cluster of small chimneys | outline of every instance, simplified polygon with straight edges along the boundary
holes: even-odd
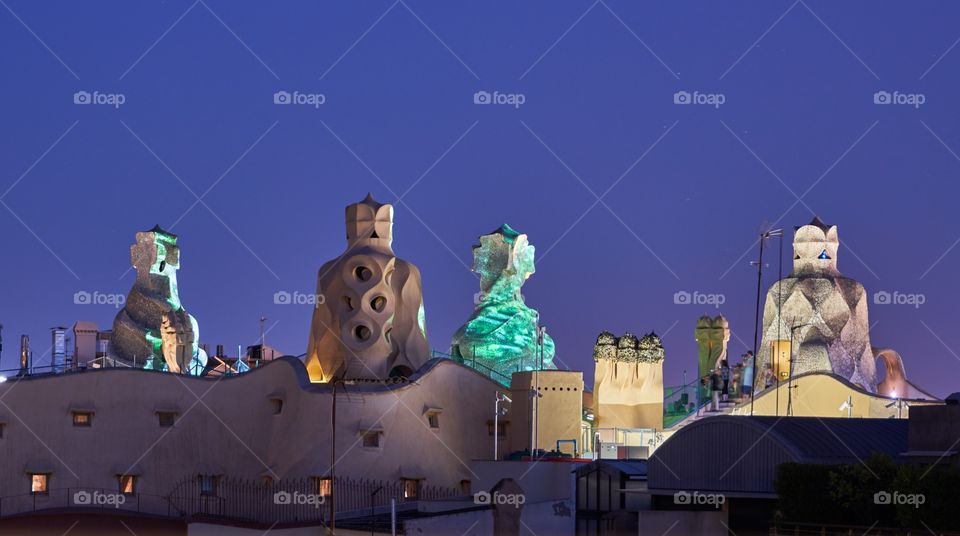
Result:
[[[598,337],[595,347],[594,354],[595,361],[602,359],[629,362],[644,362],[655,363],[663,361],[665,354],[661,338],[652,331],[639,339],[629,331],[619,338],[604,330]]]

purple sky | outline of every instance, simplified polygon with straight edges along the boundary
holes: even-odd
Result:
[[[960,227],[953,218],[960,188],[958,4],[954,3],[796,2],[675,2],[639,5],[621,0],[456,3],[435,1],[263,2],[241,6],[225,0],[91,3],[0,1],[0,207],[5,269],[0,285],[0,320],[5,326],[4,369],[15,366],[18,335],[31,334],[38,356],[50,343],[48,327],[87,319],[109,328],[117,309],[109,305],[74,305],[75,292],[126,293],[134,278],[127,270],[134,233],[159,224],[180,235],[182,303],[199,320],[203,342],[234,347],[256,341],[260,315],[269,317],[267,342],[292,355],[305,352],[310,306],[274,305],[276,291],[313,293],[318,266],[344,250],[343,207],[372,191],[379,200],[396,204],[394,251],[421,268],[431,346],[446,351],[452,334],[469,316],[478,281],[468,270],[476,237],[507,222],[537,245],[538,266],[523,292],[556,340],[559,362],[592,375],[592,345],[599,330],[665,333],[667,383],[680,383],[684,369],[695,370],[694,323],[701,314],[724,312],[732,322],[734,356],[752,345],[757,232],[771,223],[789,230],[817,215],[840,226],[840,271],[875,291],[924,296],[923,305],[871,305],[872,343],[898,349],[912,381],[941,396],[957,390],[960,361],[956,332]],[[274,105],[275,91],[325,95],[323,105]],[[522,106],[473,104],[475,91],[524,95]],[[724,295],[723,306],[673,304],[677,291]],[[73,104],[77,91],[124,95],[122,106]],[[677,91],[722,95],[723,105],[673,104]],[[912,102],[921,94],[923,104],[873,104],[878,90]],[[775,281],[775,258],[764,284]]]

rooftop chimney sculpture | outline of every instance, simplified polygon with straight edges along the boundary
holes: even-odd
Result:
[[[871,392],[876,391],[875,360],[869,337],[868,296],[860,282],[841,275],[837,267],[839,243],[837,227],[815,218],[811,223],[795,228],[793,271],[789,276],[772,285],[768,290],[764,309],[762,339],[757,358],[756,388],[761,388],[762,371],[769,365],[775,377],[785,380],[791,375],[814,371],[831,372]],[[793,333],[792,353],[790,350],[791,329]]]
[[[651,332],[639,339],[629,332],[618,338],[606,330],[598,336],[594,349],[595,375],[593,402],[597,420],[601,428],[653,428],[659,430],[663,428],[664,407],[663,374],[662,370],[665,353],[660,337]]]
[[[555,349],[553,340],[546,333],[542,333],[542,344],[538,338],[539,312],[525,305],[521,290],[522,285],[535,272],[534,263],[535,247],[529,244],[527,237],[505,224],[491,233],[480,237],[480,244],[473,248],[474,262],[472,270],[480,276],[480,289],[474,311],[467,323],[456,332],[451,343],[451,355],[468,364],[478,364],[481,371],[494,371],[508,378],[514,371],[555,368],[553,361]]]
[[[731,334],[728,320],[721,314],[712,318],[706,314],[698,319],[695,330],[695,338],[698,350],[698,377],[703,378],[707,376],[715,369],[719,368],[722,360],[728,360],[729,364],[733,365],[732,360],[728,359],[727,351]],[[700,400],[707,400],[710,396],[709,385],[701,385],[696,386],[700,391]]]
[[[199,331],[196,319],[187,313],[180,302],[176,273],[180,266],[179,248],[176,235],[155,226],[152,230],[136,233],[136,243],[130,247],[132,264],[136,271],[136,279],[126,298],[125,304],[114,320],[110,346],[113,358],[143,368],[200,375],[208,362],[206,352],[198,347]]]
[[[318,272],[316,306],[313,313],[305,363],[311,380],[326,382],[334,378],[351,379],[385,379],[396,376],[410,376],[431,357],[426,336],[420,272],[416,266],[395,256],[392,246],[393,208],[391,204],[380,204],[369,193],[365,199],[346,208],[347,249],[342,255],[324,264]]]

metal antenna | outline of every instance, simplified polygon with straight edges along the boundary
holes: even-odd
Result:
[[[265,332],[264,327],[267,317],[261,316],[259,320],[260,322],[260,341],[261,347],[265,346]]]

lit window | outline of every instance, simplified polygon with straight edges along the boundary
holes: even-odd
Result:
[[[327,477],[320,477],[316,479],[317,481],[317,490],[319,495],[323,497],[330,497],[332,494],[332,482],[331,478]]]
[[[118,475],[119,492],[123,494],[131,494],[135,493],[136,487],[136,477],[133,475]]]
[[[219,477],[216,475],[202,475],[199,477],[200,483],[200,491],[201,495],[212,496],[216,496],[219,481]]]
[[[818,259],[823,260],[828,260],[831,258],[826,251],[827,250],[823,250],[818,257]]]
[[[402,479],[404,498],[407,499],[415,499],[419,496],[420,481],[417,479]]]
[[[275,414],[281,414],[283,407],[283,400],[276,398],[271,400],[274,415]]]
[[[363,447],[376,448],[380,447],[380,431],[368,431],[363,433]]]
[[[432,429],[439,429],[439,413],[435,412],[432,412],[427,415],[429,426]]]
[[[177,414],[176,412],[157,412],[160,427],[170,427],[174,426],[176,420]]]
[[[461,493],[465,495],[469,495],[471,491],[471,481],[469,480],[461,480],[460,483],[460,489]]]
[[[50,475],[46,473],[35,473],[30,475],[31,477],[31,493],[38,494],[44,494],[48,493]]]
[[[93,412],[73,412],[73,425],[79,427],[88,427],[92,426]]]

